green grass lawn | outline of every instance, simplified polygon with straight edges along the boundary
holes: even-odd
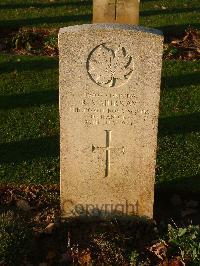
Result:
[[[141,1],[141,18],[140,23],[145,26],[150,27],[157,28],[161,29],[164,33],[174,34],[178,34],[182,32],[189,26],[200,29],[200,2],[197,0],[172,0],[174,1],[163,0],[155,1],[147,0]]]
[[[59,28],[65,26],[77,24],[90,23],[92,20],[92,0],[61,0],[52,2],[48,0],[38,1],[40,0],[1,0],[0,5],[0,29],[23,27],[42,27]],[[189,26],[196,28],[200,28],[200,4],[199,0],[176,0],[172,1],[162,0],[157,1],[149,0],[141,0],[140,24],[149,27],[155,27],[161,29],[165,32],[174,33],[179,33],[185,30]]]
[[[14,1],[1,1],[0,6],[0,13],[1,17],[0,22],[0,27],[9,27],[13,28],[25,26],[26,27],[48,27],[59,28],[63,26],[87,23],[91,21],[92,7],[92,1],[82,1],[74,0],[68,1],[64,0],[52,2],[48,0],[39,1],[35,1],[27,0],[28,1],[20,0],[16,0]]]
[[[159,126],[158,159],[157,180],[160,182],[165,182],[170,183],[174,186],[179,185],[186,190],[191,190],[195,191],[200,190],[200,152],[199,154],[200,143],[200,66],[198,61],[194,62],[190,61],[163,61],[163,72],[161,92],[160,115]]]
[[[58,63],[56,59],[44,57],[38,57],[0,56],[0,72],[2,72],[0,82],[1,91],[0,102],[1,121],[0,134],[0,150],[1,157],[0,176],[1,182],[12,182],[21,183],[25,182],[38,183],[58,182],[59,172],[58,168],[59,162],[58,156],[59,154],[59,136],[58,101]]]
[[[17,183],[59,183],[59,127],[58,104],[58,61],[54,58],[25,56],[14,56],[0,55],[0,108],[1,116],[0,139],[0,183],[12,182]],[[158,183],[180,184],[187,189],[195,190],[199,189],[197,185],[200,168],[199,162],[200,130],[199,121],[200,115],[200,96],[199,63],[186,61],[164,61],[163,66],[163,72],[159,127],[159,140],[157,178]],[[90,23],[92,19],[92,1],[64,0],[56,1],[42,0],[0,0],[0,32],[9,28],[28,27],[39,27],[58,28],[69,25]],[[141,4],[140,21],[142,25],[160,28],[166,33],[180,33],[190,25],[196,28],[200,26],[200,0],[177,0],[171,1],[161,0],[157,1],[143,0]]]
[[[0,136],[0,183],[59,183],[59,126],[58,103],[58,60],[54,58],[26,56],[14,56],[0,55],[0,70],[1,74],[0,85],[1,89],[0,94],[0,115],[1,119]],[[199,177],[200,171],[200,157],[199,153],[200,141],[200,72],[199,62],[185,61],[164,61],[163,66],[163,72],[159,127],[159,140],[157,178],[158,183],[169,183],[176,184],[184,189],[195,191],[200,191],[200,181]]]

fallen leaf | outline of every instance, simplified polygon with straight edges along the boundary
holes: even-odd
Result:
[[[160,262],[158,266],[169,266],[169,263],[167,257],[166,259],[161,262]]]
[[[31,208],[28,202],[24,200],[18,200],[16,203],[17,207],[22,210],[25,211],[30,211],[31,209]]]
[[[185,266],[185,265],[184,261],[183,263],[180,257],[176,257],[172,259],[169,261],[169,262],[168,266]]]
[[[71,251],[69,251],[67,252],[62,254],[62,256],[60,262],[72,262],[73,260],[72,256]]]
[[[199,212],[195,209],[188,209],[190,208],[183,210],[181,213],[181,215],[183,218],[190,215],[198,213]]]
[[[180,206],[182,203],[181,197],[179,195],[175,194],[174,194],[170,200],[173,206]]]
[[[179,44],[180,42],[180,40],[179,39],[175,39],[171,41],[171,44]]]
[[[46,258],[47,260],[51,260],[55,258],[56,256],[56,255],[55,251],[51,250],[49,251],[48,252]]]
[[[52,234],[53,231],[55,227],[55,224],[54,223],[50,223],[44,230],[44,233],[48,234]]]
[[[91,262],[91,254],[89,250],[88,249],[80,252],[79,251],[78,260],[79,264],[82,265],[89,265]]]
[[[190,200],[188,201],[186,201],[185,204],[187,208],[194,208],[198,207],[199,203],[198,201]]]
[[[47,215],[46,220],[47,223],[51,223],[52,217],[51,215]]]
[[[161,242],[155,244],[151,247],[149,249],[151,252],[155,254],[155,257],[156,255],[159,259],[164,260],[166,258],[167,248],[168,246],[165,241],[161,241]]]

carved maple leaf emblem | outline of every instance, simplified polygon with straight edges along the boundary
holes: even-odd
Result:
[[[124,47],[119,47],[116,49],[108,48],[104,43],[95,49],[91,54],[89,58],[88,65],[88,72],[91,78],[99,85],[109,87],[119,86],[125,82],[130,76],[133,71],[132,57],[128,55]]]

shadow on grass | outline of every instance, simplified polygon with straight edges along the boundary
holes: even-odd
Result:
[[[70,1],[63,3],[54,2],[44,3],[23,3],[15,4],[17,3],[9,4],[0,4],[0,9],[10,9],[27,8],[53,8],[65,6],[67,7],[70,6],[74,6],[78,7],[83,6],[87,6],[92,4],[92,1],[90,0],[86,0],[83,2],[84,1],[79,1],[73,2],[75,1]]]
[[[187,217],[185,210],[191,210],[192,208],[188,208],[187,205],[188,202],[200,202],[200,196],[199,191],[194,191],[194,188],[200,187],[200,173],[193,176],[182,178],[179,180],[173,180],[156,185],[155,192],[155,197],[154,212],[156,221],[160,221],[162,216],[162,220],[170,223],[173,221],[178,225],[184,222],[185,223],[192,221],[193,224],[200,224],[200,219],[199,210],[200,206],[195,210],[197,211],[192,213]],[[179,201],[174,201],[173,199],[175,195],[179,198]]]
[[[26,107],[39,106],[45,104],[53,104],[58,103],[59,95],[58,96],[58,91],[54,90],[49,90],[45,91],[38,91],[27,94],[20,94],[5,96],[0,96],[0,109],[4,109],[3,110],[7,109],[22,108]]]
[[[15,71],[28,71],[37,70],[38,72],[43,70],[50,69],[58,69],[58,60],[56,59],[50,59],[47,57],[38,58],[36,57],[30,57],[26,59],[28,60],[19,61],[15,60],[15,62],[11,57],[8,61],[0,63],[0,73],[9,73]]]
[[[192,132],[200,132],[200,122],[199,124],[200,118],[200,113],[195,113],[191,114],[179,116],[162,118],[159,119],[158,134],[159,136],[163,136],[172,134],[176,134]]]
[[[200,10],[200,8],[196,7],[196,8],[194,7],[192,8],[177,8],[162,10],[163,9],[159,10],[148,10],[142,11],[140,12],[141,16],[150,16],[159,15],[163,15],[178,14],[183,13],[196,12],[194,11],[199,12]]]
[[[162,87],[165,91],[166,88],[167,90],[173,88],[178,88],[185,87],[193,85],[199,85],[200,83],[200,76],[199,72],[195,72],[195,73],[186,74],[175,76],[166,76],[162,77]]]
[[[29,26],[35,26],[43,24],[49,24],[66,23],[66,25],[69,23],[89,23],[92,19],[92,15],[68,15],[64,16],[59,16],[51,17],[45,16],[47,17],[42,17],[27,19],[8,20],[1,20],[0,23],[0,28],[6,27],[9,28],[13,28]]]
[[[186,177],[180,177],[182,178],[166,181],[165,181],[161,183],[156,186],[156,190],[158,193],[164,191],[167,193],[181,193],[187,195],[187,194],[191,195],[191,193],[197,193],[200,201],[200,196],[199,192],[194,192],[196,191],[196,188],[200,188],[200,173],[197,174],[192,176]],[[166,200],[169,200],[169,198],[166,198]],[[195,188],[195,191],[193,189],[191,188]]]
[[[189,28],[190,27],[196,29],[200,29],[200,24],[198,23],[191,23],[193,24],[189,24],[173,25],[169,25],[157,27],[156,28],[162,31],[163,31],[164,34],[172,34],[178,36],[176,35],[180,35],[185,32],[185,30]]]
[[[28,139],[28,140],[12,142],[8,143],[0,144],[0,153],[1,155],[0,160],[0,164],[7,163],[19,163],[19,162],[31,160],[36,158],[51,157],[55,157],[59,156],[59,136],[57,135],[55,136],[43,137],[35,139]]]
[[[52,136],[50,137],[46,137],[42,138],[25,140],[1,144],[0,147],[1,154],[0,163],[10,163],[15,162],[15,163],[23,161],[29,160],[40,157],[44,157],[59,156],[59,136]],[[196,131],[200,131],[200,126],[199,122],[200,120],[200,116],[199,112],[194,114],[185,116],[178,117],[164,118],[160,120],[159,127],[159,135],[166,135],[187,132]]]

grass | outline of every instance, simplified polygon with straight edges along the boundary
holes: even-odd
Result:
[[[68,25],[80,24],[87,23],[91,21],[92,7],[92,1],[82,1],[72,0],[68,1],[64,0],[59,1],[51,2],[47,0],[42,1],[33,1],[29,0],[27,1],[19,0],[14,1],[1,1],[0,8],[1,12],[0,13],[2,15],[0,23],[0,27],[4,27],[15,28],[24,26],[27,27],[50,27],[57,28]]]
[[[58,103],[58,62],[55,58],[27,56],[16,56],[0,55],[0,66],[1,75],[0,84],[1,89],[0,100],[1,123],[0,134],[0,177],[1,183],[29,183],[38,184],[59,183],[59,126]],[[200,181],[198,177],[200,173],[199,156],[200,134],[199,117],[200,119],[200,101],[199,62],[185,61],[164,61],[163,66],[162,88],[160,109],[158,163],[157,172],[157,182],[160,184],[164,183],[175,185],[185,190],[200,191]]]
[[[155,1],[143,0],[141,6],[141,19],[140,21],[142,25],[149,27],[158,28],[162,30],[166,34],[179,34],[185,30],[188,26],[192,26],[194,28],[200,28],[200,4],[198,0],[191,1],[189,0],[177,0],[171,1],[163,0]]]
[[[1,76],[1,94],[0,98],[1,106],[1,118],[0,139],[1,159],[0,174],[1,182],[16,182],[50,183],[58,181],[59,172],[58,167],[59,139],[58,135],[59,131],[58,110],[58,63],[56,59],[50,59],[46,57],[33,57],[1,56],[1,61],[0,68],[3,73]]]
[[[180,182],[180,186],[183,186],[185,181],[185,189],[197,190],[200,186],[200,182],[198,177],[200,173],[199,155],[200,135],[200,128],[199,124],[200,118],[200,89],[199,62],[185,61],[164,61],[162,84],[162,89],[160,109],[159,134],[158,167],[157,176],[158,182],[170,181],[171,179],[173,185]]]
[[[77,24],[91,23],[92,19],[92,0],[81,0],[63,0],[50,2],[49,0],[43,0],[42,2],[38,0],[2,0],[0,4],[0,29],[8,28],[29,27],[38,27],[59,28],[65,26]],[[180,33],[185,30],[188,26],[192,26],[195,28],[200,28],[200,5],[199,0],[181,0],[169,1],[165,0],[153,1],[146,0],[141,1],[140,24],[149,27],[155,27],[160,29],[167,33]]]
[[[21,265],[22,259],[27,252],[28,254],[28,247],[31,243],[30,240],[32,236],[32,232],[25,221],[24,221],[22,217],[23,217],[21,213],[20,214],[15,212],[15,213],[11,211],[7,211],[7,212],[0,214],[0,226],[1,230],[0,235],[0,258],[1,262],[5,262],[7,266],[8,265]]]

